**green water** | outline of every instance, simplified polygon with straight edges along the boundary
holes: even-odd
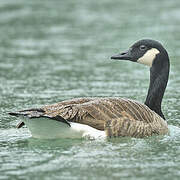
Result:
[[[75,180],[98,179],[102,180],[117,179],[148,179],[159,180],[180,179],[180,173],[180,88],[180,0],[168,0],[160,1],[155,0],[147,1],[141,0],[131,1],[87,0],[47,1],[35,0],[30,1],[24,0],[0,0],[0,7],[0,179],[26,179],[41,180],[64,179]],[[151,137],[143,139],[125,138],[120,138],[109,140],[73,140],[69,139],[51,140],[43,140],[33,139],[26,128],[18,130],[15,127],[19,119],[9,116],[6,112],[44,105],[75,97],[96,96],[117,96],[131,98],[143,102],[146,96],[149,80],[149,69],[141,65],[128,62],[117,62],[110,60],[110,56],[126,49],[137,40],[145,37],[152,38],[161,41],[167,49],[171,60],[171,69],[170,78],[163,102],[163,111],[169,124],[170,134],[163,137]]]

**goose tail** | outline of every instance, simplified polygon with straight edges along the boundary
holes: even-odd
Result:
[[[7,114],[14,116],[19,117],[17,116],[22,116],[32,118],[36,117],[36,118],[44,115],[45,111],[41,109],[29,109],[27,110],[23,110],[14,112],[10,112]]]

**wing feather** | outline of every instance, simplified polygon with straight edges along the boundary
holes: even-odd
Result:
[[[99,130],[105,130],[106,134],[110,137],[115,136],[123,136],[142,137],[160,133],[161,134],[167,132],[167,125],[165,121],[159,116],[145,105],[132,100],[117,98],[77,98],[79,99],[74,99],[60,102],[55,104],[42,107],[43,108],[25,110],[13,113],[10,115],[22,115],[30,117],[30,118],[45,117],[52,119],[54,119],[57,117],[61,118],[65,120],[64,122],[76,122],[88,125]],[[17,127],[20,127],[24,124],[22,124]]]

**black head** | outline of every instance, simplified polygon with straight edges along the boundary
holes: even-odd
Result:
[[[130,47],[129,50],[126,51],[122,53],[112,56],[111,59],[124,60],[129,60],[135,62],[136,62],[147,65],[151,67],[154,63],[154,59],[155,60],[157,56],[168,56],[166,51],[162,45],[157,41],[149,39],[144,39],[137,42]],[[166,58],[159,58],[162,59],[164,62]]]

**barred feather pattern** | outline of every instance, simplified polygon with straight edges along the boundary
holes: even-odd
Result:
[[[32,118],[46,117],[51,119],[60,120],[64,119],[69,122],[76,122],[82,124],[88,125],[96,129],[100,130],[105,131],[108,137],[126,136],[137,137],[143,137],[155,135],[160,135],[167,134],[168,130],[167,123],[157,114],[145,105],[135,101],[127,99],[119,98],[78,98],[76,99],[68,100],[60,102],[55,104],[49,105],[36,109],[30,109],[17,112],[10,114],[13,115],[23,115]],[[18,127],[22,127],[25,123],[21,122]]]
[[[150,109],[145,105],[135,101],[127,99],[117,98],[80,98],[71,100],[63,101],[59,103],[48,106],[43,107],[42,109],[47,117],[53,117],[58,115],[67,120],[71,122],[75,122],[88,125],[99,130],[105,130],[108,137],[126,136],[137,137],[143,137],[150,136],[154,135],[167,134],[168,130],[167,124],[160,116]]]

